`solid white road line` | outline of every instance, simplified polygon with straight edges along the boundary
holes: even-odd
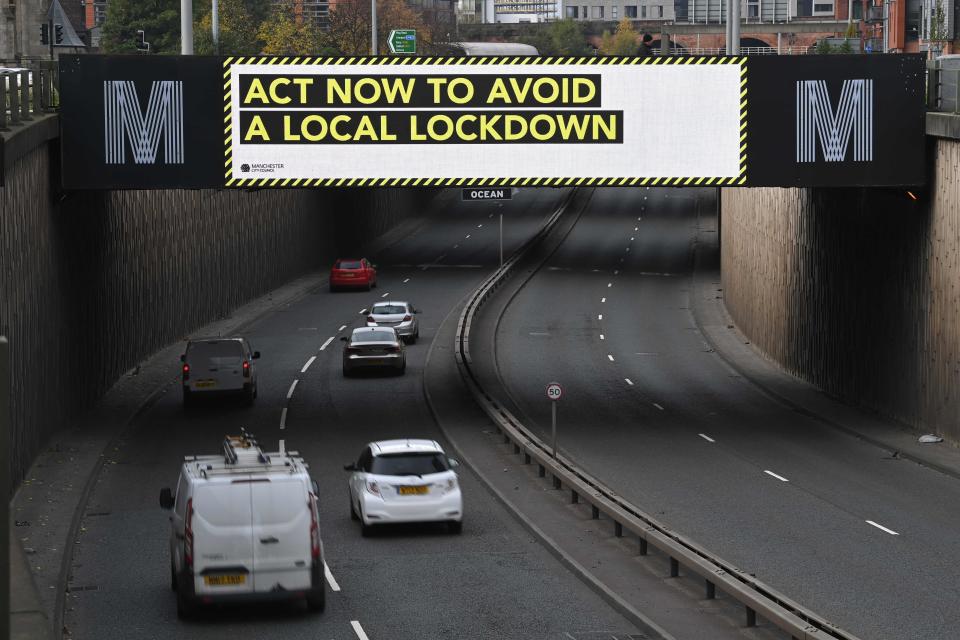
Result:
[[[609,361],[613,362],[615,361],[614,357],[610,354],[607,355]]]
[[[329,344],[334,340],[334,336],[331,336],[322,344],[319,350],[320,351],[324,351]],[[312,361],[314,359],[311,359],[311,363]]]
[[[660,405],[657,403],[652,403],[654,407],[661,411],[664,411],[664,408]]]
[[[354,631],[360,640],[370,640],[362,628],[359,622],[354,620],[355,621],[350,621]]]
[[[342,325],[338,330],[338,332],[342,331],[348,326],[346,325]]]
[[[324,571],[326,579],[330,587],[334,592],[338,592],[341,590],[339,585],[332,574],[329,567],[325,561],[324,564]]]
[[[866,520],[865,522],[879,529],[892,535],[900,535],[899,533],[883,526],[875,522],[870,520]]]
[[[291,398],[297,385],[299,381],[298,379],[295,379],[291,385],[286,396],[287,400]]]
[[[634,384],[629,378],[625,378],[624,380],[628,385],[633,386]]]
[[[305,364],[301,370],[301,373],[305,373],[316,359],[316,356],[311,356]],[[328,344],[329,340],[333,340],[330,338],[326,344]]]
[[[385,298],[389,296],[390,295],[389,292],[385,292],[385,293],[381,295],[381,298]]]
[[[407,278],[403,280],[403,283],[408,283],[410,280],[410,278]]]
[[[788,479],[773,472],[768,470],[764,470],[765,473],[783,482],[789,482],[789,480]]]
[[[715,440],[708,436],[700,432],[699,436],[709,442],[713,443],[716,441]]]
[[[284,430],[286,426],[287,411],[289,410],[285,406],[282,410],[280,421],[280,426],[278,427],[282,430]]]

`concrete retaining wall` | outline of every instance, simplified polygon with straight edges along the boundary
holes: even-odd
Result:
[[[916,203],[902,190],[727,189],[722,192],[722,279],[726,306],[738,326],[756,346],[789,371],[848,402],[873,409],[925,431],[934,431],[956,442],[960,440],[960,173],[960,141],[931,138],[934,171],[932,184]]]
[[[328,267],[338,251],[349,252],[400,222],[432,195],[428,192],[407,190],[160,191],[95,192],[60,196],[51,186],[55,148],[44,144],[15,161],[6,173],[6,187],[0,187],[0,333],[9,336],[12,346],[12,474],[15,487],[47,436],[64,427],[95,403],[125,371],[153,352],[256,297],[311,270]]]

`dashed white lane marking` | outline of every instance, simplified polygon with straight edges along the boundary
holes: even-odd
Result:
[[[287,407],[283,407],[280,420],[280,424],[279,428],[282,430],[285,430],[286,426],[287,411],[288,411]]]
[[[619,270],[615,269],[613,272],[614,275],[618,275],[619,274]]]
[[[634,241],[635,239],[635,237],[631,237],[630,240],[630,241]]]
[[[714,443],[715,443],[715,440],[705,434],[701,433],[700,432],[699,436],[709,442]]]
[[[364,308],[359,311],[360,316],[361,315],[367,313],[367,308]]]
[[[286,398],[289,399],[291,398],[297,385],[299,381],[298,379],[295,379],[292,383],[287,393]]]
[[[338,332],[342,331],[348,326],[346,325],[342,325],[338,330]]]
[[[633,386],[634,384],[629,378],[625,378],[624,380],[628,385]]]
[[[472,236],[469,234],[468,233],[465,237],[465,239],[468,239]]]
[[[306,362],[302,369],[301,368],[301,373],[306,373],[306,372],[316,359],[316,356],[311,356]],[[332,340],[332,336],[325,344],[329,344],[329,341]]]
[[[366,634],[358,621],[353,620],[351,623],[354,631],[359,639],[360,640],[370,640]]]
[[[656,403],[652,403],[654,407],[661,411],[664,411],[664,409],[660,404]]]
[[[626,252],[629,252],[630,251],[630,247],[627,247],[626,250]]]
[[[606,301],[606,297],[602,297],[601,299],[601,303],[605,303]]]
[[[599,334],[600,340],[605,340],[605,338],[604,334],[600,334],[600,336]]]
[[[612,287],[612,283],[608,283],[607,287],[610,288]]]
[[[325,561],[324,564],[324,571],[325,577],[330,587],[334,592],[338,592],[341,590],[339,585],[335,579],[329,567]]]
[[[529,332],[529,335],[534,336],[548,336],[551,335],[547,332]]]
[[[385,293],[381,295],[381,298],[385,298],[389,296],[390,294],[389,292],[385,292]]]
[[[899,533],[883,526],[875,522],[870,520],[866,520],[865,522],[879,529],[892,535],[900,535]]]
[[[483,224],[478,224],[477,228],[482,228],[483,226]]]
[[[610,354],[607,355],[609,361],[613,362],[615,361],[614,357]]]
[[[452,247],[455,249],[459,248],[459,244],[456,244]]]
[[[410,278],[407,278],[403,280],[403,283],[408,283],[410,280]]]
[[[335,337],[331,336],[322,344],[319,350],[320,351],[324,351],[329,344],[333,341],[334,338]],[[311,363],[313,360],[313,358],[311,358]],[[309,366],[309,362],[308,365],[306,366]]]
[[[603,316],[602,314],[598,314],[598,320],[603,320]]]
[[[765,473],[783,482],[789,482],[789,480],[788,479],[773,472],[769,470],[764,470],[764,474]]]
[[[635,227],[634,230],[636,232],[638,231],[638,227]]]

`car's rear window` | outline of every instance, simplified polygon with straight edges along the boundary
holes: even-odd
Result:
[[[373,315],[403,314],[407,311],[406,307],[402,305],[378,305],[373,307]]]
[[[396,341],[396,334],[392,331],[371,331],[353,334],[352,341],[356,343],[363,342],[379,342]]]
[[[342,269],[346,269],[353,270],[361,268],[361,261],[338,261],[335,266],[335,268]]]
[[[449,469],[445,456],[435,452],[424,452],[422,453],[406,453],[381,455],[373,458],[371,472],[380,475],[424,475],[442,472]]]
[[[193,366],[226,367],[239,367],[243,357],[243,350],[240,343],[234,340],[225,340],[223,341],[201,342],[190,343],[187,353],[187,358]]]

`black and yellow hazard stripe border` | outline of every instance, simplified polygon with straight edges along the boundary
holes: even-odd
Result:
[[[664,56],[650,57],[616,56],[571,57],[525,56],[420,57],[416,56],[347,56],[335,57],[253,56],[249,57],[226,57],[223,62],[225,174],[225,186],[233,188],[379,187],[517,187],[604,186],[733,186],[746,184],[747,140],[747,56]],[[313,179],[273,178],[233,179],[232,152],[232,65],[324,65],[430,66],[443,65],[473,66],[496,65],[588,65],[599,66],[622,65],[740,65],[740,84],[739,171],[736,177],[630,177],[532,178],[317,178]]]

